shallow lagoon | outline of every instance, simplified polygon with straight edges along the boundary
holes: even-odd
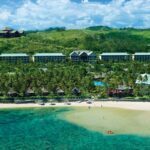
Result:
[[[85,120],[77,122],[72,122],[69,117],[76,114],[78,116],[82,112],[86,112],[91,119],[92,111],[96,113],[94,109],[89,110],[86,108],[31,108],[29,109],[10,109],[0,110],[0,149],[3,150],[54,150],[98,150],[115,150],[119,149],[128,150],[146,150],[150,149],[150,136],[148,135],[144,136],[139,134],[140,135],[118,135],[120,134],[108,136],[108,135],[102,134],[99,128],[91,128],[92,124],[93,124],[94,120],[89,121]],[[143,125],[146,120],[149,118],[143,118]],[[113,114],[110,113],[109,112],[105,117]],[[87,126],[87,122],[88,121],[91,126]],[[85,124],[81,124],[81,122],[85,122]],[[96,118],[92,116],[92,119]],[[140,117],[144,117],[139,115],[138,115]],[[78,119],[81,120],[82,117]]]
[[[64,118],[68,121],[77,124],[90,130],[98,131],[102,133],[106,134],[108,130],[112,130],[115,134],[137,134],[145,136],[150,135],[150,111],[145,111],[131,110],[115,108],[107,108],[101,107],[103,108],[95,107],[91,107],[90,109],[85,107],[81,108],[77,107],[68,112],[64,113],[64,116],[61,117]]]

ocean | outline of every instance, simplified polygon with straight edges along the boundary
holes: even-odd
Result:
[[[69,112],[72,112],[72,108],[24,108],[22,109],[6,109],[0,110],[0,150],[150,150],[150,136],[148,135],[145,136],[137,134],[120,134],[108,135],[96,130],[91,130],[85,126],[85,127],[79,123],[79,124],[68,120],[64,114],[69,114]],[[75,114],[76,110],[73,110]]]

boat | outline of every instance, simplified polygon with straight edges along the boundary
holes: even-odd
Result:
[[[56,105],[56,103],[52,102],[51,105]]]
[[[115,133],[111,130],[109,130],[108,129],[107,134],[113,134]]]
[[[39,105],[44,106],[45,104],[46,103],[43,102],[39,103]]]
[[[71,105],[71,103],[69,102],[65,103],[68,105]]]
[[[92,102],[93,101],[89,100],[88,99],[87,104],[92,104]]]

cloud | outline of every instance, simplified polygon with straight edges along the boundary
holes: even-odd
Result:
[[[0,21],[1,25],[4,25],[7,21],[7,19],[8,21],[10,17],[11,19],[11,13],[8,11],[4,9],[2,10],[0,10]]]
[[[52,1],[46,0],[37,0],[34,2],[30,0],[27,0],[18,7],[13,11],[7,8],[0,7],[0,19],[1,25],[12,26],[19,28],[28,29],[44,29],[53,26],[65,26],[68,28],[81,28],[89,26],[100,25],[105,25],[115,27],[128,27],[149,28],[150,26],[150,0],[132,0],[128,1],[124,0],[113,0],[107,4],[87,2],[85,3],[76,3],[69,0],[56,0]]]

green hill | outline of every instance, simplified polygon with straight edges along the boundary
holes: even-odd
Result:
[[[103,27],[99,26],[101,27],[90,27],[86,29],[78,30],[73,30],[59,31],[57,30],[47,31],[27,32],[26,36],[17,38],[5,39],[7,38],[0,38],[0,53],[9,52],[7,53],[14,52],[24,52],[28,53],[45,52],[64,52],[65,54],[69,54],[72,50],[77,49],[87,49],[95,51],[96,53],[107,52],[122,52],[126,51],[130,53],[139,52],[150,52],[150,29],[140,30],[142,29],[114,29],[107,27]]]

